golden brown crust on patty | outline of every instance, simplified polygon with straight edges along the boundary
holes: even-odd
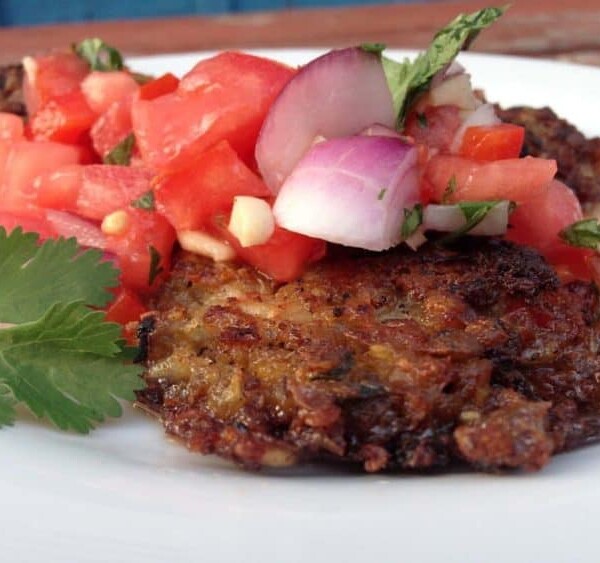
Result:
[[[467,239],[460,248],[449,250],[431,246],[416,253],[399,249],[383,254],[339,252],[313,267],[297,282],[278,286],[245,265],[217,264],[182,252],[176,261],[172,277],[158,299],[148,339],[148,387],[139,400],[162,417],[167,431],[198,452],[219,454],[250,467],[325,458],[362,463],[369,472],[389,468],[424,469],[462,461],[479,468],[539,468],[547,462],[550,454],[597,438],[600,400],[598,345],[598,294],[591,285],[577,284],[560,288],[553,271],[536,253],[504,242]]]

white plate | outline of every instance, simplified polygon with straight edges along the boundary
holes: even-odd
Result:
[[[119,561],[130,563],[174,562],[229,563],[322,563],[407,562],[564,563],[599,561],[600,483],[600,445],[560,456],[538,474],[502,476],[467,474],[424,476],[365,475],[312,467],[275,473],[246,473],[218,460],[193,455],[165,439],[159,424],[128,408],[124,418],[104,425],[87,438],[61,433],[30,418],[21,419],[14,428],[0,430],[0,561],[8,563],[43,562],[77,563]],[[549,105],[590,134],[600,134],[600,69],[555,63],[493,56],[471,55],[462,57],[477,86],[484,88],[489,99],[511,104]],[[159,73],[168,70],[182,74],[199,58],[196,54],[137,59],[131,63],[138,70]],[[284,50],[269,53],[293,64],[305,61],[317,52]]]

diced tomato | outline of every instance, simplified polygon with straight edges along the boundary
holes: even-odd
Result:
[[[60,168],[41,177],[39,184],[36,201],[39,206],[72,212],[89,219],[101,220],[108,214],[125,207],[151,189],[151,181],[154,176],[154,172],[146,168],[111,165],[90,165],[86,166],[72,166]]]
[[[539,158],[527,157],[520,159],[509,159],[492,162],[480,162],[456,156],[438,155],[430,159],[425,171],[423,183],[423,198],[425,202],[433,201],[438,202],[442,201],[449,202],[506,199],[521,203],[529,200],[546,190],[557,170],[556,161]]]
[[[142,294],[147,294],[158,287],[170,269],[170,259],[176,236],[173,228],[165,218],[156,212],[138,209],[129,207],[123,210],[127,215],[127,226],[120,234],[106,234],[106,249],[117,256],[123,285]],[[153,255],[159,260],[153,265]]]
[[[139,91],[139,98],[142,100],[152,100],[160,96],[174,92],[178,87],[179,83],[179,79],[171,73],[167,73],[142,85]]]
[[[135,99],[132,108],[133,127],[143,159],[149,166],[159,168],[178,168],[186,165],[189,160],[221,140],[226,140],[247,164],[252,164],[255,142],[268,108],[283,87],[295,73],[293,69],[271,60],[240,53],[226,52],[201,62],[181,80],[177,91],[151,100]]]
[[[15,141],[22,140],[24,136],[24,124],[23,120],[20,116],[10,113],[0,112],[0,140],[5,141]]]
[[[95,151],[103,158],[109,153],[132,132],[131,110],[132,100],[132,96],[128,96],[113,104],[93,124],[90,134]]]
[[[111,105],[125,98],[133,96],[140,88],[136,81],[128,72],[122,71],[102,72],[104,71],[92,71],[83,80],[81,84],[81,90],[90,108],[97,114],[101,114],[107,111]]]
[[[413,138],[418,144],[447,153],[460,126],[461,122],[459,110],[458,106],[445,105],[440,106],[427,106],[423,112],[414,112],[409,115],[406,123],[405,134]]]
[[[97,115],[89,106],[81,91],[76,90],[52,99],[39,109],[30,119],[31,131],[35,140],[49,140],[66,143],[78,143],[82,141],[96,119]]]
[[[468,127],[465,131],[459,153],[460,156],[477,160],[488,161],[518,158],[521,152],[524,141],[525,131],[524,127],[512,124],[503,123],[497,125]]]
[[[38,233],[41,240],[54,237],[57,235],[51,224],[47,220],[45,214],[42,210],[31,209],[29,210],[22,210],[13,212],[9,211],[0,210],[0,227],[2,227],[9,233],[19,226],[25,232],[31,232]]]
[[[73,91],[79,90],[80,83],[89,72],[89,67],[88,63],[72,52],[56,52],[48,55],[35,57],[26,57],[23,62],[24,71],[23,92],[28,115],[33,115],[37,113],[38,109],[44,106],[50,101]]]
[[[245,165],[226,141],[222,141],[196,158],[187,168],[165,173],[157,177],[154,186],[157,209],[169,220],[176,230],[197,230],[205,227],[215,215],[228,213],[231,209],[234,196],[239,195],[266,197],[272,194],[262,180]]]
[[[113,302],[108,307],[106,313],[106,320],[124,325],[130,322],[139,320],[142,315],[147,312],[147,308],[136,294],[130,290],[122,288],[119,289]]]
[[[10,144],[4,160],[4,168],[2,164],[2,146],[0,142],[0,206],[5,209],[17,210],[36,205],[37,191],[40,176],[52,171],[61,166],[78,163],[80,156],[78,147],[47,141],[31,142],[27,140]]]
[[[506,238],[520,244],[530,246],[541,252],[565,276],[582,279],[589,279],[590,275],[588,260],[593,253],[592,251],[567,245],[558,236],[560,231],[583,218],[583,214],[578,200],[573,191],[561,182],[554,180],[549,184],[548,188],[529,201],[518,206],[516,210],[511,214],[509,222],[510,226]]]
[[[232,245],[239,257],[273,279],[279,282],[288,282],[298,278],[304,271],[307,265],[324,257],[326,252],[326,245],[324,241],[288,231],[276,225],[273,236],[264,244],[247,247],[241,247],[237,238],[224,227],[220,227],[218,231],[223,238]]]

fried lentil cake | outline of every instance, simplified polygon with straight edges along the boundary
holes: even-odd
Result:
[[[599,294],[591,284],[575,283],[561,287],[554,272],[536,252],[503,241],[467,239],[458,247],[446,250],[432,244],[416,253],[402,247],[380,254],[334,252],[295,282],[278,285],[248,266],[234,263],[217,263],[181,251],[170,279],[156,300],[154,312],[144,319],[140,332],[146,357],[148,388],[138,396],[144,407],[160,416],[168,432],[194,451],[221,455],[247,467],[282,466],[308,460],[337,460],[362,464],[367,471],[397,468],[424,469],[460,463],[487,470],[506,468],[539,469],[553,454],[600,438]]]

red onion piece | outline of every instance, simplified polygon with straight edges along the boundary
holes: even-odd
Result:
[[[75,237],[78,243],[82,246],[100,249],[106,248],[106,240],[103,233],[98,226],[90,221],[81,218],[66,212],[51,210],[46,210],[46,217],[49,223],[51,224],[57,235],[66,238]]]
[[[394,129],[378,123],[375,123],[364,129],[360,133],[360,135],[365,136],[372,136],[387,137],[402,138],[402,136],[399,132]]]
[[[419,200],[419,185],[417,169],[417,149],[397,138],[355,136],[328,140],[314,145],[298,164],[283,185],[275,203],[273,211],[277,223],[285,229],[339,244],[378,251],[387,249],[401,242],[401,229],[404,219],[404,209],[411,209]]]
[[[379,57],[358,48],[349,48],[330,52],[314,60],[302,68],[292,80],[287,84],[271,107],[261,130],[256,147],[256,159],[263,179],[275,194],[301,157],[309,150],[315,138],[321,136],[327,138],[342,137],[356,134],[374,122],[392,128],[395,121],[392,98]]]
[[[423,210],[423,229],[426,231],[430,230],[442,232],[453,232],[458,231],[466,225],[467,221],[464,214],[459,205],[444,205],[430,204]],[[508,221],[511,205],[509,201],[501,201],[494,206],[477,225],[467,232],[472,235],[492,236],[506,233],[508,225]]]

